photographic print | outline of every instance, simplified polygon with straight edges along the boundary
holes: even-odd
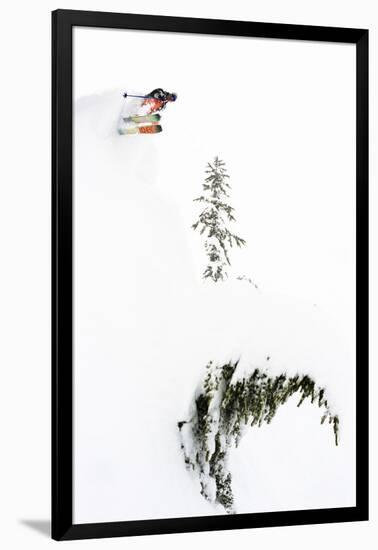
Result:
[[[364,136],[356,127],[361,101],[356,42],[361,30],[317,40],[316,34],[296,40],[260,25],[238,33],[210,31],[212,22],[203,20],[197,31],[193,20],[140,16],[106,19],[113,15],[58,11],[72,23],[71,122],[65,114],[72,150],[71,186],[66,205],[70,213],[68,240],[72,245],[66,276],[71,273],[68,355],[72,382],[70,449],[72,460],[67,479],[65,526],[82,530],[65,538],[288,524],[318,522],[366,518],[366,486],[358,483],[358,466],[363,467],[366,440],[357,436],[368,426],[358,394],[366,390],[366,371],[358,375],[358,312],[363,313],[358,303],[357,260],[358,220],[356,174],[364,186],[363,157],[356,154]]]

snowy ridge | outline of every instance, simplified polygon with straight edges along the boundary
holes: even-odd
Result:
[[[164,153],[167,141],[178,138],[161,135],[131,140],[117,134],[117,123],[124,107],[122,95],[118,91],[81,100],[75,110],[75,356],[75,522],[109,521],[219,514],[225,513],[221,506],[214,507],[200,496],[197,479],[189,477],[184,467],[177,424],[180,419],[189,418],[188,410],[210,359],[219,364],[238,360],[237,376],[241,377],[257,368],[267,368],[272,375],[306,373],[325,389],[332,407],[340,416],[340,447],[331,446],[329,432],[319,425],[319,412],[304,404],[300,413],[289,403],[279,411],[272,425],[249,431],[230,457],[230,468],[234,473],[233,484],[239,512],[355,505],[350,481],[354,471],[354,425],[353,354],[328,316],[318,307],[281,296],[274,296],[230,276],[229,280],[215,284],[198,280],[189,243],[191,229],[183,221],[174,201],[160,191],[159,180],[165,177]],[[308,476],[307,463],[315,456],[319,467]],[[198,158],[194,149],[190,158],[194,164]]]

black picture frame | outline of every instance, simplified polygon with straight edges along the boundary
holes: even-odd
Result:
[[[188,18],[63,10],[52,12],[52,539],[64,540],[197,531],[360,521],[368,519],[368,29],[341,28]],[[349,43],[356,45],[357,116],[356,120],[357,282],[357,333],[356,372],[357,440],[356,507],[215,516],[84,524],[73,524],[72,513],[73,450],[72,373],[72,235],[72,50],[72,30],[74,26],[119,29],[126,29],[236,36]]]

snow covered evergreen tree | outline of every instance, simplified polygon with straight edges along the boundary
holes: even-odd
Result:
[[[232,474],[229,468],[229,457],[231,448],[238,446],[248,427],[260,427],[264,424],[270,424],[274,418],[278,409],[294,396],[299,398],[297,405],[299,408],[306,399],[321,410],[320,424],[331,424],[336,446],[339,441],[339,416],[332,412],[326,396],[325,388],[319,387],[309,375],[297,374],[291,377],[284,372],[277,376],[270,375],[267,369],[253,368],[248,376],[238,377],[236,372],[238,361],[219,365],[210,360],[206,368],[206,375],[201,387],[196,393],[191,405],[189,419],[177,423],[181,438],[181,449],[184,455],[186,467],[199,477],[201,495],[210,502],[220,504],[227,513],[235,513],[235,506],[232,485]]]
[[[224,280],[227,275],[227,266],[231,265],[229,254],[230,250],[235,243],[238,247],[245,246],[246,241],[229,230],[228,223],[236,221],[233,214],[234,208],[228,204],[229,192],[231,187],[227,180],[229,179],[224,162],[216,156],[213,163],[208,162],[206,172],[207,176],[203,185],[204,194],[193,200],[204,204],[204,208],[200,213],[198,219],[192,226],[193,230],[199,229],[201,235],[205,235],[205,241],[204,245],[206,254],[208,259],[208,263],[203,273],[203,278],[209,278],[216,282],[220,280]]]

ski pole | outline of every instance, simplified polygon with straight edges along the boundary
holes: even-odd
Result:
[[[126,91],[123,95],[124,98],[130,97],[146,99],[150,97],[149,96],[145,96],[139,95],[128,94]]]

